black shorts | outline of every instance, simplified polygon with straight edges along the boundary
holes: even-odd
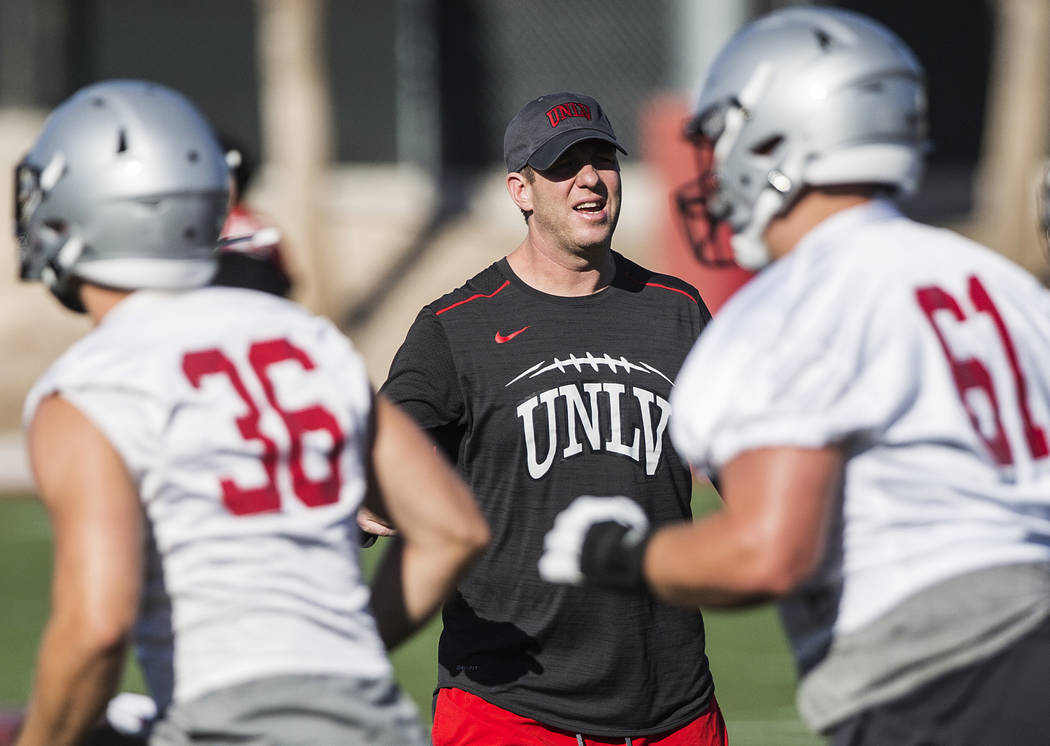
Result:
[[[1050,621],[1049,617],[1037,628],[997,655],[945,675],[901,698],[865,711],[845,721],[830,732],[829,746],[1043,746],[1050,744]]]

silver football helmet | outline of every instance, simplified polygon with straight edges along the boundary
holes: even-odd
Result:
[[[20,250],[22,280],[43,280],[65,306],[83,312],[78,289],[81,280],[120,289],[197,287],[208,283],[216,269],[215,251],[228,207],[229,171],[222,148],[207,121],[184,96],[160,85],[143,81],[115,80],[87,86],[57,107],[46,120],[40,136],[15,171],[15,221]]]
[[[771,219],[791,207],[804,187],[852,184],[883,185],[898,195],[908,195],[917,187],[927,146],[924,72],[915,57],[899,38],[883,26],[857,13],[823,7],[795,7],[773,12],[747,25],[726,44],[713,63],[685,134],[699,150],[700,177],[678,193],[678,203],[698,259],[709,264],[735,263],[750,269],[759,269],[772,259],[762,237]]]

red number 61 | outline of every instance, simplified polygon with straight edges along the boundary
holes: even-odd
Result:
[[[959,322],[965,320],[966,316],[956,300],[942,288],[931,286],[918,289],[916,295],[918,303],[927,317],[950,364],[955,385],[975,431],[989,449],[998,464],[1004,466],[1014,464],[1014,459],[1001,421],[999,404],[989,371],[982,362],[974,358],[958,359],[953,356],[941,331],[934,320],[934,313],[939,310],[949,311]],[[1019,364],[1014,344],[1008,330],[991,298],[978,278],[972,275],[968,282],[969,298],[978,312],[988,314],[993,321],[1012,372],[1017,396],[1017,403],[1029,451],[1033,459],[1043,458],[1050,454],[1044,429],[1034,424],[1028,405],[1028,396],[1025,378]],[[971,388],[984,391],[991,405],[996,429],[992,438],[981,431],[979,420],[966,395]]]

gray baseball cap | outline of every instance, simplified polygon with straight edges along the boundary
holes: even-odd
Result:
[[[609,142],[626,155],[627,151],[619,144],[608,118],[596,100],[586,95],[567,92],[542,95],[527,103],[508,124],[504,138],[504,157],[508,173],[520,171],[527,164],[540,171],[548,169],[570,147],[581,140],[596,139]]]

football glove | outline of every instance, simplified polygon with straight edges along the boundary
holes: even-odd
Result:
[[[650,524],[643,510],[636,502],[624,496],[610,497],[581,496],[576,498],[567,508],[557,515],[553,525],[544,538],[544,548],[539,563],[539,574],[546,581],[559,584],[586,585],[635,591],[644,590],[643,563],[644,554],[650,535]]]

